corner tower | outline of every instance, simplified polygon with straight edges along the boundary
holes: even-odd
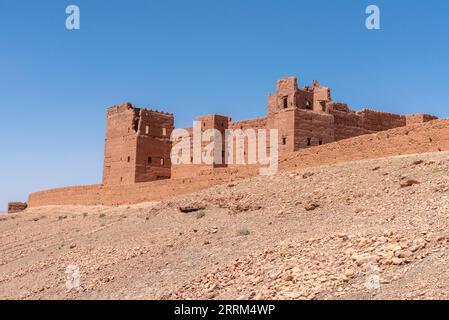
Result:
[[[109,108],[107,112],[107,121],[104,158],[103,181],[103,185],[120,185],[151,181],[170,178],[170,155],[171,145],[170,136],[173,129],[174,121],[173,114],[158,111],[136,108],[130,103],[126,103]]]

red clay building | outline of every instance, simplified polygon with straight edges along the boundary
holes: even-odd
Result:
[[[255,129],[278,129],[278,148],[280,156],[300,149],[332,142],[357,136],[438,119],[431,115],[414,115],[406,116],[369,110],[355,111],[349,109],[346,104],[333,102],[330,89],[319,85],[317,81],[310,87],[298,88],[296,76],[278,80],[276,93],[270,94],[268,98],[268,110],[267,117],[245,121],[233,122],[230,117],[221,115],[209,115],[196,118],[201,124],[201,131],[216,129],[223,135],[226,129]],[[170,136],[174,128],[174,114],[157,111],[135,108],[129,103],[109,108],[107,112],[107,126],[105,148],[103,185],[120,185],[174,178],[181,178],[198,175],[203,170],[212,170],[228,166],[222,163],[217,163],[211,165],[179,164],[172,164],[170,160],[171,143]],[[247,157],[247,143],[243,154]],[[226,158],[224,149],[221,162]],[[187,128],[188,133],[192,133],[193,128]],[[223,148],[225,139],[223,136]]]

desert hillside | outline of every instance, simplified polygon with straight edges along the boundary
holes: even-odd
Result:
[[[214,187],[192,194],[164,201],[117,207],[54,206],[29,209],[25,212],[0,217],[0,299],[135,299],[169,299],[188,298],[211,299],[406,299],[449,298],[449,279],[447,275],[449,264],[449,175],[449,152],[429,153],[359,161],[287,171],[272,177],[257,177]],[[77,291],[66,289],[66,270],[69,265],[79,267],[81,288]]]

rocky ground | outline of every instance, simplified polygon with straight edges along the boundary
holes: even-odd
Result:
[[[50,207],[29,209],[23,213],[0,216],[0,299],[295,299],[449,299],[449,152],[432,153],[361,161],[284,172],[272,177],[257,177],[211,188],[197,193],[161,202],[118,207]],[[80,289],[68,290],[66,280],[73,280],[73,270],[79,270]]]

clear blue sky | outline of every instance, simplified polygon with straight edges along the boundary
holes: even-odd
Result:
[[[9,200],[26,200],[27,193],[53,187],[101,182],[106,107],[129,100],[140,107],[152,107],[174,112],[177,127],[189,126],[196,115],[215,113],[230,115],[236,120],[265,116],[268,92],[274,91],[276,80],[284,76],[297,75],[301,86],[315,79],[332,88],[334,100],[346,102],[353,108],[370,107],[397,113],[429,113],[448,118],[449,91],[449,2],[445,0],[410,1],[316,0],[272,1],[256,0],[197,1],[137,0],[122,1],[102,0],[48,0],[44,1],[0,0],[0,148],[0,212]],[[370,31],[365,28],[365,7],[374,3],[381,8],[381,31]],[[65,7],[70,4],[79,5],[81,12],[81,31],[65,30]]]

